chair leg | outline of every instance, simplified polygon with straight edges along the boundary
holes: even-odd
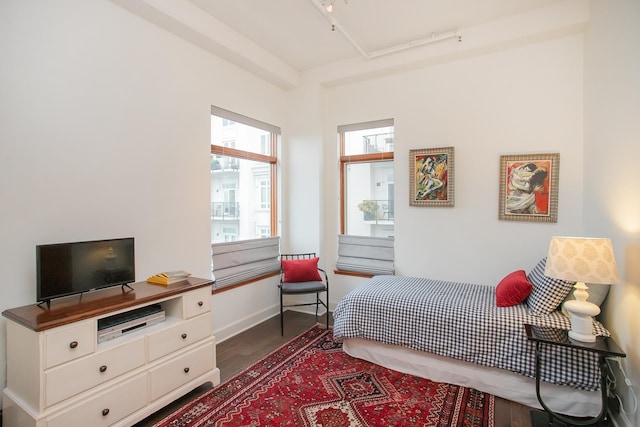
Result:
[[[326,323],[327,331],[329,328],[329,290],[327,285],[326,294]]]
[[[283,295],[281,290],[280,292],[280,316],[281,332],[281,336],[285,335],[284,334],[284,328],[283,309]]]
[[[328,293],[327,291],[326,309],[326,323],[327,331],[329,328],[329,306]]]

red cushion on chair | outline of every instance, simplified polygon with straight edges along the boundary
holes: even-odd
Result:
[[[496,287],[496,305],[499,307],[504,307],[513,306],[521,303],[530,295],[532,288],[532,284],[527,279],[524,270],[517,270],[504,277]]]
[[[317,269],[319,257],[309,259],[289,260],[281,260],[281,264],[283,269],[284,275],[283,282],[291,283],[294,282],[323,281]]]

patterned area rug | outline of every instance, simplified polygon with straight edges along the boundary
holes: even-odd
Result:
[[[494,427],[495,401],[494,396],[463,387],[439,383],[390,370],[345,354],[339,343],[334,342],[330,331],[316,325],[239,374],[176,411],[154,426],[295,426],[318,427],[424,426]]]

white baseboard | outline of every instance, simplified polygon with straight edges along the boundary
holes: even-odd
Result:
[[[220,343],[271,318],[279,315],[279,306],[273,306],[253,314],[237,321],[232,324],[220,329],[213,331],[213,335],[216,337],[216,343]],[[302,309],[298,307],[288,308],[284,311],[288,310],[295,311],[307,314],[315,315],[315,309]],[[320,323],[325,323],[325,318],[326,310],[320,310],[318,314],[318,319]]]
[[[220,329],[214,330],[213,334],[216,338],[216,343],[220,343],[273,317],[279,315],[279,306],[275,305],[245,317],[235,322]]]

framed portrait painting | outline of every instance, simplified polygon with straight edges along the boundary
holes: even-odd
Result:
[[[499,215],[500,220],[536,222],[557,222],[559,169],[559,153],[540,154],[500,155]]]
[[[409,158],[410,165],[410,185],[409,202],[410,206],[454,206],[454,192],[455,188],[454,181],[454,147],[445,147],[443,148],[411,149]]]

